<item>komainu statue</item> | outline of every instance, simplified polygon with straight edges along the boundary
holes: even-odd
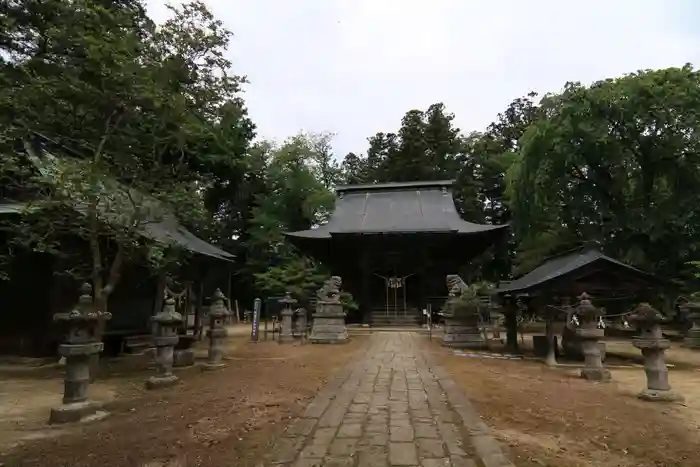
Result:
[[[342,284],[342,279],[338,276],[332,276],[331,278],[324,282],[323,286],[317,291],[317,299],[321,301],[328,302],[340,302],[340,288]]]
[[[343,304],[340,299],[340,289],[342,282],[341,278],[337,276],[331,276],[317,292],[316,312],[313,316],[313,322],[309,342],[317,344],[334,344],[343,343],[348,341],[348,334],[345,321],[346,315]]]
[[[468,287],[461,277],[455,274],[450,274],[446,276],[446,283],[448,291],[448,296],[459,296],[468,289]]]
[[[443,312],[445,323],[443,338],[443,346],[466,348],[481,348],[484,344],[484,338],[479,327],[480,313],[483,307],[482,301],[479,295],[482,285],[478,284],[467,285],[459,275],[451,274],[446,276],[446,283],[449,296],[446,301]]]

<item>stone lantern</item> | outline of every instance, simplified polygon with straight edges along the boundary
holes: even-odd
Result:
[[[65,333],[63,342],[59,347],[59,354],[66,360],[64,386],[64,393],[61,406],[51,410],[49,423],[63,423],[79,421],[89,416],[96,414],[100,405],[87,400],[87,392],[90,380],[90,363],[92,356],[97,354],[103,350],[104,345],[100,340],[98,330],[102,322],[111,318],[111,313],[98,311],[94,309],[91,284],[85,283],[81,288],[81,295],[75,309],[67,313],[61,313],[54,315],[54,320],[62,325]]]
[[[696,301],[692,301],[682,305],[682,309],[687,313],[687,318],[691,321],[692,327],[688,330],[684,340],[684,345],[689,348],[694,349],[700,349],[700,302]]]
[[[278,340],[279,343],[286,343],[294,341],[293,328],[293,320],[294,310],[292,309],[292,305],[296,304],[297,300],[292,297],[290,292],[286,292],[284,297],[278,301],[283,305],[283,309],[281,312],[281,317],[280,332]]]
[[[649,401],[675,401],[682,400],[682,397],[671,391],[668,381],[668,370],[666,366],[664,355],[665,351],[670,345],[670,341],[662,336],[661,324],[666,320],[662,314],[647,303],[641,303],[627,319],[640,329],[641,333],[638,337],[633,338],[633,345],[641,351],[644,358],[644,365],[647,382],[647,388],[638,394],[638,398]]]
[[[209,345],[207,362],[202,367],[203,370],[215,370],[223,368],[226,366],[222,361],[224,352],[223,349],[223,341],[227,335],[227,331],[224,325],[224,320],[231,314],[224,304],[225,297],[219,288],[214,293],[211,306],[208,314],[209,318],[209,328],[206,333],[209,339]]]
[[[146,389],[152,389],[172,386],[178,383],[179,379],[172,371],[173,364],[174,348],[177,343],[179,338],[177,332],[179,326],[183,320],[181,314],[175,310],[175,300],[169,296],[166,300],[162,311],[151,318],[154,323],[154,331],[153,342],[156,349],[156,364],[157,374],[149,378],[146,382]]]
[[[604,329],[597,329],[597,323],[600,316],[600,311],[591,303],[589,294],[584,293],[579,296],[580,303],[577,307],[576,312],[580,320],[580,326],[575,330],[577,337],[581,340],[581,345],[585,360],[584,367],[581,371],[581,377],[588,380],[601,381],[607,381],[611,379],[610,371],[603,367],[600,348],[599,341],[604,335]]]

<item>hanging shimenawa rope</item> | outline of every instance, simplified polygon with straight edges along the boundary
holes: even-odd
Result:
[[[183,290],[178,293],[174,292],[167,284],[164,289],[165,294],[166,298],[171,297],[176,301],[177,306],[181,306],[183,299],[189,290],[189,285],[184,286]]]

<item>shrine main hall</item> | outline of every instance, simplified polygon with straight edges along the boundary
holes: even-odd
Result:
[[[507,232],[507,225],[482,225],[463,220],[457,211],[452,194],[453,180],[340,186],[336,188],[337,198],[334,211],[327,223],[317,228],[286,233],[287,238],[306,255],[326,265],[334,275],[340,275],[343,280],[343,289],[351,293],[359,306],[356,316],[349,316],[349,320],[385,324],[408,324],[420,320],[421,312],[434,297],[445,297],[445,275],[456,273],[471,260],[504,238]]]

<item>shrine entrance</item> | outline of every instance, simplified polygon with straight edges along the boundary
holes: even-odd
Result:
[[[407,279],[414,275],[413,273],[403,276],[391,275],[393,276],[385,276],[375,273],[374,275],[383,282],[384,290],[384,304],[383,308],[385,312],[385,316],[406,316],[408,308],[408,300]]]

